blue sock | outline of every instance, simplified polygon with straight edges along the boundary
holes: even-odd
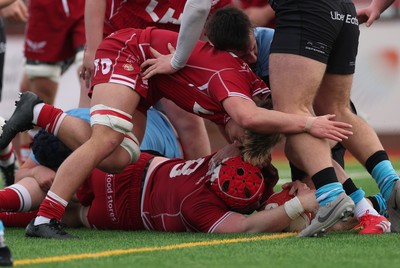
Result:
[[[388,218],[387,208],[385,198],[384,200],[383,196],[379,193],[374,196],[377,202],[378,202],[379,208],[379,214],[384,216]]]
[[[337,198],[340,193],[344,192],[342,185],[338,182],[334,182],[336,183],[330,183],[323,186],[316,190],[316,197],[318,202],[320,206],[323,206]]]
[[[392,191],[396,180],[400,179],[389,160],[384,160],[377,164],[372,171],[371,174],[377,183],[381,193],[386,202],[389,200]]]
[[[359,188],[354,192],[349,195],[349,196],[353,201],[356,204],[362,200],[365,196],[365,192],[361,189],[363,188]]]

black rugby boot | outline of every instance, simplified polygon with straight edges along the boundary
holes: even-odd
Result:
[[[35,219],[32,219],[32,220],[26,228],[25,231],[25,236],[30,237],[46,238],[48,239],[52,238],[57,239],[74,239],[79,237],[71,235],[66,232],[65,233],[64,226],[60,222],[53,218],[54,219],[51,219],[49,223],[40,224],[36,226],[34,224]]]
[[[16,108],[13,113],[9,120],[8,119],[2,129],[3,131],[0,137],[0,150],[6,148],[8,144],[10,144],[13,138],[19,133],[33,128],[33,122],[32,124],[33,116],[33,109],[35,105],[43,102],[37,95],[31,92],[25,92],[20,95],[20,100],[16,102]]]

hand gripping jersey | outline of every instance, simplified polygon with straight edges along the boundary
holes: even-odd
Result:
[[[153,105],[162,97],[169,99],[185,110],[210,120],[223,126],[229,119],[222,105],[222,101],[228,97],[240,97],[251,101],[253,96],[260,94],[269,93],[269,89],[261,79],[254,74],[248,65],[234,54],[215,49],[212,45],[206,42],[198,41],[185,67],[178,72],[171,75],[158,75],[153,77],[148,81],[142,81],[140,74],[140,64],[145,60],[152,57],[149,51],[150,46],[163,54],[168,54],[167,44],[176,45],[177,33],[169,31],[152,28],[141,30],[131,28],[118,31],[106,38],[97,50],[95,62],[96,67],[92,85],[111,82],[121,84],[130,87],[138,92],[143,97],[142,106],[146,101],[148,106]]]

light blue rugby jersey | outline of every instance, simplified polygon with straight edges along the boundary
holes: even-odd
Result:
[[[155,151],[164,156],[170,158],[182,158],[182,155],[178,139],[173,128],[171,124],[164,114],[152,107],[147,111],[147,123],[144,138],[141,144],[140,149],[142,150]],[[74,108],[65,112],[69,115],[80,118],[90,123],[90,108]],[[35,163],[39,164],[31,150],[30,157]]]
[[[274,29],[270,28],[262,27],[256,27],[254,31],[255,36],[257,44],[258,53],[257,54],[257,60],[256,65],[253,70],[258,76],[262,78],[269,75],[269,59],[270,47],[274,33]]]

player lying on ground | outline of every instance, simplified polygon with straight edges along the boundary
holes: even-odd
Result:
[[[242,160],[242,156],[230,157],[216,165],[211,163],[213,155],[195,160],[170,159],[142,153],[138,161],[129,165],[121,174],[108,174],[97,169],[93,171],[77,193],[81,206],[75,207],[74,214],[65,213],[64,220],[71,226],[77,226],[81,218],[85,226],[100,229],[138,230],[142,229],[174,232],[181,231],[226,233],[227,232],[278,232],[286,228],[297,215],[305,211],[309,212],[315,209],[316,200],[312,191],[300,183],[296,185],[297,197],[284,205],[272,210],[258,212],[249,216],[254,210],[262,208],[262,204],[273,192],[273,187],[277,181],[277,170],[268,162],[262,170]],[[45,196],[42,185],[48,185],[42,181],[39,183],[40,178],[47,177],[47,183],[54,177],[55,171],[42,165],[36,164],[27,168],[40,170],[40,175],[23,177],[19,182],[0,193],[0,197],[5,197],[6,191],[8,195],[7,203],[10,207],[1,209],[26,211],[36,208]],[[70,152],[57,138],[42,131],[35,138],[33,149],[37,161],[53,168],[64,160]],[[7,225],[21,226],[34,217],[34,213],[1,213],[0,218],[4,219]],[[58,231],[59,237],[51,233],[51,238],[72,238],[66,234],[56,221],[52,220],[50,225]],[[32,233],[32,228],[46,232],[47,228],[36,227],[31,223],[25,232],[28,236],[37,234],[37,230]],[[50,146],[55,150],[47,150]],[[41,237],[45,237],[45,233],[41,233]],[[234,151],[228,147],[229,152]]]
[[[121,174],[108,174],[96,169],[91,174],[88,179],[78,191],[79,203],[70,202],[70,206],[62,220],[70,227],[84,226],[99,229],[138,230],[142,229],[164,231],[223,232],[278,232],[287,229],[302,213],[312,211],[302,209],[298,204],[316,204],[313,192],[303,184],[299,183],[292,185],[291,193],[297,194],[297,198],[291,200],[283,199],[281,208],[263,212],[265,201],[273,193],[272,189],[277,180],[277,172],[270,164],[261,171],[248,163],[242,161],[240,157],[228,157],[216,166],[212,162],[212,156],[189,161],[159,157],[142,152],[140,159],[134,164],[129,165]],[[54,170],[71,152],[54,136],[42,131],[35,137],[32,158],[26,162],[17,175],[21,180],[16,184],[0,192],[2,210],[17,211],[27,211],[37,208],[44,197],[55,174]],[[24,226],[35,217],[37,211],[22,213],[0,213],[0,217],[7,226]],[[56,221],[51,221],[51,226],[59,231],[60,236],[50,236],[54,238],[70,238]],[[219,152],[227,156],[236,154],[238,150],[229,145]],[[364,232],[378,229],[372,222]],[[26,231],[28,235],[32,235],[31,228],[38,228],[30,224]],[[256,209],[261,210],[254,216],[246,216]],[[143,187],[144,196],[139,199]],[[292,221],[287,222],[288,214]],[[169,202],[160,202],[160,200],[169,200]]]

